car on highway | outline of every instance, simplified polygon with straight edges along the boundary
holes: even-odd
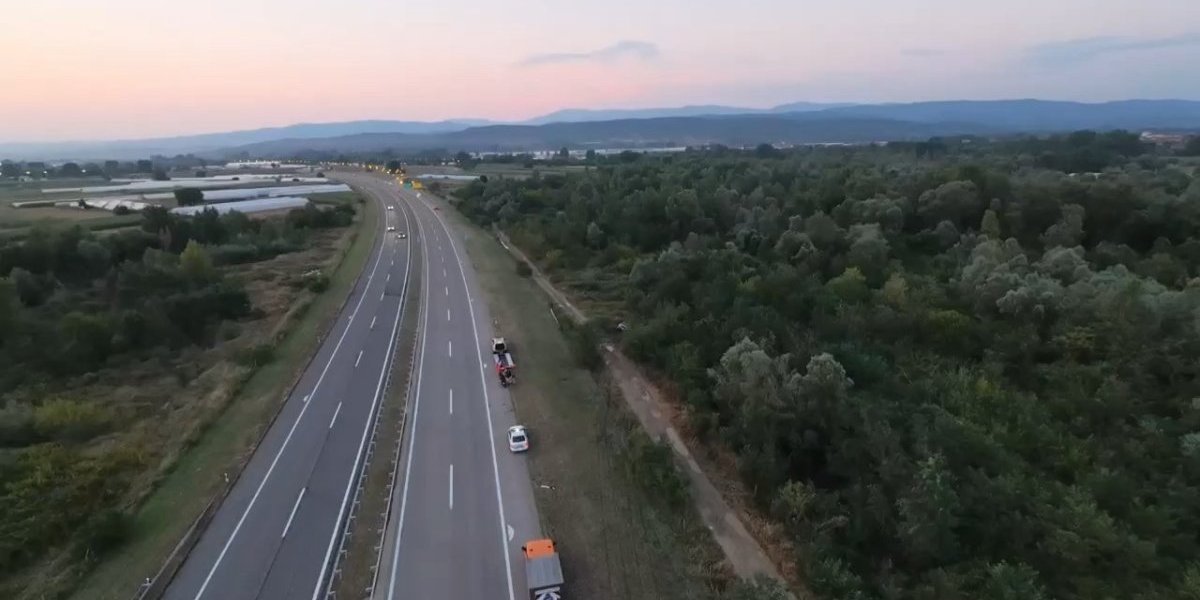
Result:
[[[387,208],[387,210],[394,210],[394,206],[390,205],[388,205]]]
[[[524,426],[520,425],[514,425],[508,429],[508,441],[509,447],[512,452],[522,452],[529,450],[529,440],[527,432]]]
[[[397,239],[406,239],[407,236],[405,232],[401,232],[397,234]]]
[[[388,226],[387,229],[388,232],[392,232],[396,230],[395,226]]]

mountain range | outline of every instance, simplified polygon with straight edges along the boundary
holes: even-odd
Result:
[[[969,134],[1041,133],[1085,129],[1149,129],[1200,130],[1200,100],[1132,100],[1098,103],[1033,100],[1002,100],[998,101],[947,101],[881,104],[827,104],[800,102],[761,109],[716,105],[642,109],[564,109],[517,123],[497,123],[481,119],[456,119],[434,122],[379,120],[303,124],[248,130],[136,140],[36,143],[0,143],[0,157],[27,159],[128,159],[189,153],[213,156],[279,156],[321,153],[435,149],[479,151],[519,151],[577,147],[631,147],[659,145],[790,143],[848,143],[925,138],[936,135]]]

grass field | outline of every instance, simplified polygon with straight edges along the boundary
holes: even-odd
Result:
[[[545,532],[559,543],[573,598],[599,600],[618,598],[639,600],[711,598],[729,575],[723,570],[721,553],[692,510],[673,511],[635,484],[619,457],[640,433],[621,403],[587,371],[577,366],[545,296],[530,279],[516,276],[516,263],[493,238],[452,212],[448,217],[468,233],[466,246],[498,326],[519,348],[523,380],[510,390],[517,414],[532,432],[537,445],[529,455],[536,500]]]
[[[249,451],[295,378],[315,350],[322,335],[334,318],[369,257],[379,216],[376,204],[367,202],[352,239],[343,243],[326,264],[333,270],[329,288],[306,305],[283,296],[273,301],[291,303],[288,317],[273,331],[263,333],[265,338],[278,340],[272,360],[248,377],[218,416],[188,448],[169,464],[157,486],[134,515],[131,539],[87,576],[72,597],[79,599],[127,599],[136,591],[143,578],[152,576],[192,522],[223,485],[223,472],[233,475],[249,456]],[[261,273],[254,276],[266,278],[270,273]]]

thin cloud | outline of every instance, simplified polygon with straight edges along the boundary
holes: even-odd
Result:
[[[923,58],[944,56],[947,52],[941,49],[924,47],[914,47],[902,50],[902,54],[906,56],[913,57]]]
[[[1200,47],[1200,33],[1188,33],[1179,35],[1157,38],[1141,38],[1118,36],[1102,36],[1041,44],[1026,49],[1026,58],[1031,63],[1047,66],[1057,66],[1087,62],[1108,55],[1137,51],[1167,49],[1185,47]]]
[[[569,52],[534,54],[518,62],[518,66],[537,66],[541,65],[582,62],[610,62],[624,58],[631,58],[644,61],[652,60],[658,57],[659,49],[655,44],[647,42],[626,40],[595,50],[584,52]]]

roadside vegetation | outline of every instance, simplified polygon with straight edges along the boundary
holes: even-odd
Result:
[[[330,208],[309,207],[266,219],[207,211],[194,218],[180,218],[157,206],[141,213],[139,227],[98,235],[77,226],[33,227],[22,240],[0,240],[0,574],[0,596],[11,598],[54,598],[69,592],[84,572],[123,546],[135,531],[134,512],[256,372],[276,359],[277,331],[331,283],[327,273],[319,270],[344,243],[357,206],[346,201]],[[153,572],[126,574],[129,582]],[[183,524],[194,515],[176,515]]]
[[[668,450],[654,443],[643,433],[604,380],[588,370],[599,366],[591,331],[573,326],[566,315],[555,316],[540,289],[531,279],[513,275],[518,264],[494,239],[478,228],[468,227],[465,245],[487,298],[495,329],[518,346],[521,382],[509,389],[517,416],[528,427],[535,445],[527,457],[543,531],[557,542],[573,596],[582,600],[635,599],[716,599],[731,578],[717,547],[686,500],[685,484],[675,468]]]
[[[629,326],[620,341],[627,353],[672,381],[694,431],[710,446],[730,449],[759,509],[771,515],[794,542],[796,564],[807,586],[825,598],[1160,599],[1200,597],[1200,381],[1200,321],[1200,187],[1194,162],[1142,144],[1135,134],[1082,132],[1038,139],[944,140],[870,147],[691,151],[671,156],[617,157],[583,173],[473,182],[457,192],[460,210],[482,226],[496,225],[578,299]]]

